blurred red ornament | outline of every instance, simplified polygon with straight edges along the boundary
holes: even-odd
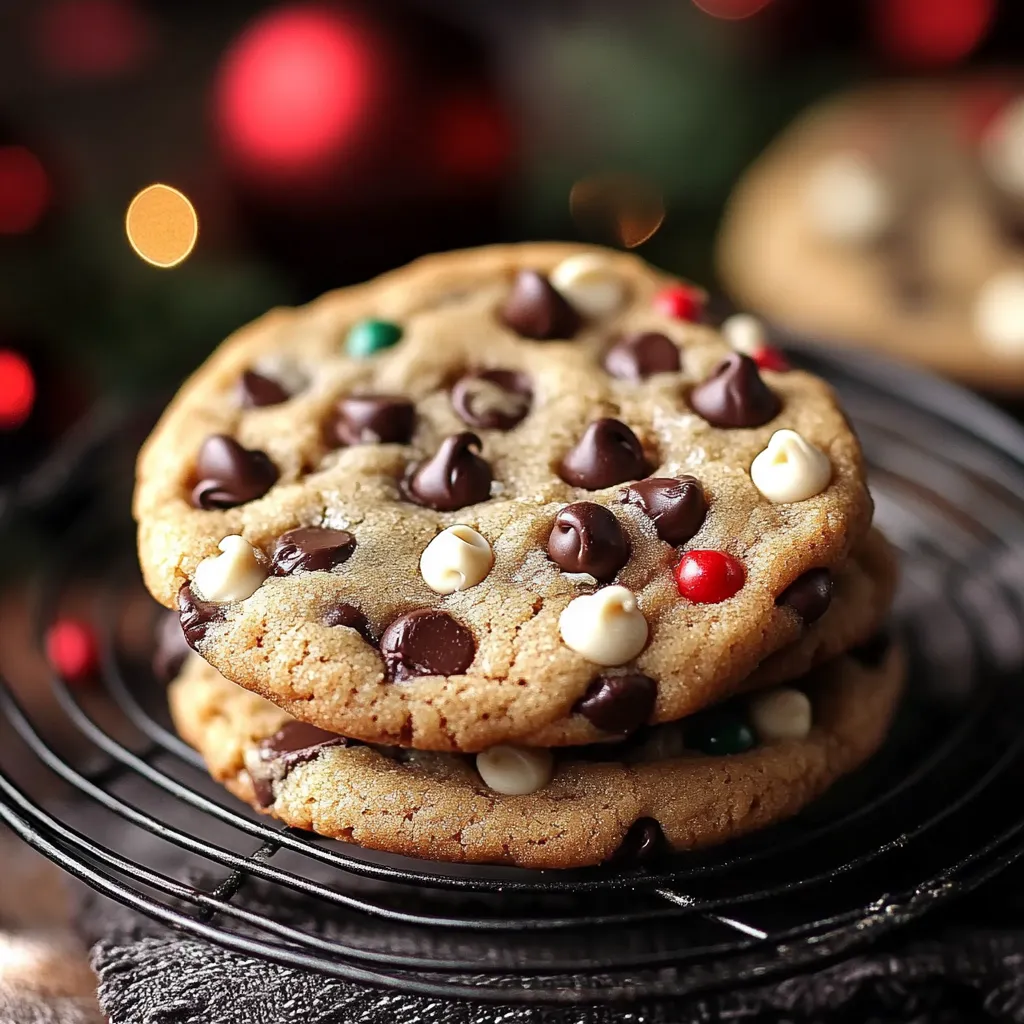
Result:
[[[0,146],[0,234],[19,234],[27,232],[36,226],[49,204],[51,196],[51,187],[47,173],[39,159],[23,145]]]
[[[666,287],[654,297],[653,304],[656,311],[662,315],[690,322],[697,322],[702,315],[703,305],[701,295],[695,290],[682,285]]]
[[[694,0],[695,5],[701,10],[714,17],[729,20],[741,20],[752,16],[767,6],[772,0]]]
[[[276,176],[292,177],[319,170],[347,144],[363,121],[370,92],[371,58],[368,39],[351,21],[340,14],[318,5],[298,5],[273,11],[256,19],[231,46],[224,58],[216,88],[216,111],[227,149],[247,169]]]
[[[82,682],[95,676],[99,666],[99,650],[95,635],[89,624],[81,620],[68,618],[58,620],[46,631],[45,646],[47,658],[52,668],[68,682]]]
[[[27,420],[35,404],[36,386],[34,374],[27,360],[21,354],[9,349],[0,349],[0,431],[12,431],[18,428]]]
[[[918,65],[940,65],[953,63],[967,56],[982,40],[992,25],[996,10],[996,0],[874,0],[874,31],[879,44],[893,57],[905,64]]]
[[[41,62],[50,72],[67,77],[94,78],[110,77],[125,73],[137,67],[151,47],[153,32],[143,13],[129,0],[56,0],[43,8],[38,21],[36,44]]]
[[[514,150],[512,131],[506,114],[494,100],[487,96],[468,93],[453,96],[439,108],[434,136],[440,166],[446,172],[463,178],[488,179],[500,175],[510,163]]]

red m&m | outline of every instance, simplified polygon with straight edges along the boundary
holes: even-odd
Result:
[[[780,372],[787,372],[791,367],[783,353],[774,347],[762,345],[753,352],[752,356],[759,369]]]
[[[684,553],[675,570],[675,577],[680,595],[695,603],[708,604],[718,603],[736,594],[745,583],[745,571],[743,565],[735,558],[718,550],[692,550]]]
[[[661,290],[654,298],[653,304],[656,311],[665,316],[690,322],[697,322],[701,317],[703,310],[703,301],[700,293],[694,289],[681,285],[674,285]]]

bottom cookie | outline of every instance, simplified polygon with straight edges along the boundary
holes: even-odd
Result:
[[[875,644],[834,660],[786,687],[737,699],[677,723],[652,727],[623,743],[548,751],[495,748],[476,757],[359,745],[296,721],[271,703],[230,682],[197,656],[191,656],[169,691],[171,711],[181,736],[200,751],[213,777],[246,802],[289,825],[373,849],[442,861],[509,864],[529,868],[575,868],[607,862],[634,863],[655,858],[659,853],[711,846],[792,816],[871,755],[883,741],[903,687],[903,662],[898,648]]]

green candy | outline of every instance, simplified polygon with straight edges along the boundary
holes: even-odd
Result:
[[[375,319],[366,319],[356,323],[349,331],[345,343],[346,351],[351,357],[361,359],[368,358],[396,344],[402,336],[402,329],[396,324],[387,321]]]
[[[686,744],[711,756],[722,756],[742,753],[754,747],[756,743],[756,738],[751,728],[737,714],[726,712],[718,712],[699,716],[699,721],[693,721],[687,731]]]

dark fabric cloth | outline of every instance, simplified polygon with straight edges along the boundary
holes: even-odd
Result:
[[[93,935],[92,964],[98,976],[100,1004],[112,1024],[687,1024],[691,1022],[879,1022],[1024,1022],[1024,931],[997,920],[1018,915],[1004,893],[1018,889],[1009,879],[966,906],[891,937],[884,945],[817,971],[780,981],[664,1005],[636,1004],[618,1008],[530,1008],[428,999],[363,987],[312,972],[282,967],[230,953],[201,940],[172,932],[102,901],[90,900],[82,920]],[[320,929],[324,925],[314,907],[299,902],[277,912],[277,918],[302,929]],[[235,898],[241,905],[264,911],[258,887]]]

